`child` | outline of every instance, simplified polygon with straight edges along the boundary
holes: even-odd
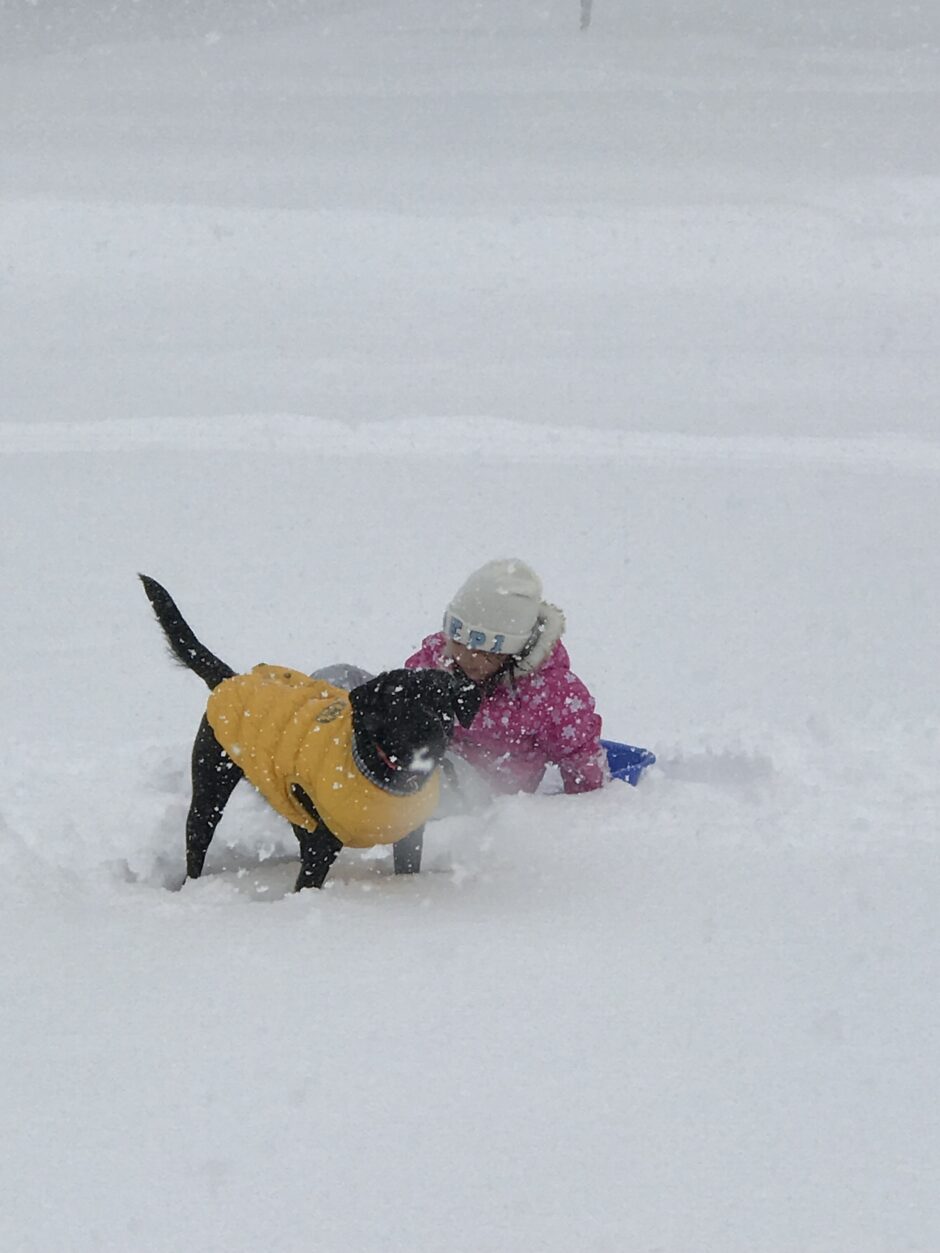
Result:
[[[528,565],[517,559],[490,560],[467,579],[445,611],[443,631],[426,637],[420,650],[405,662],[405,668],[456,670],[482,688],[483,702],[470,728],[457,727],[450,749],[481,773],[495,792],[535,792],[549,763],[559,767],[566,793],[586,792],[601,787],[609,778],[605,754],[600,744],[601,722],[589,691],[570,669],[569,657],[561,639],[566,623],[560,609],[543,601],[540,579]]]

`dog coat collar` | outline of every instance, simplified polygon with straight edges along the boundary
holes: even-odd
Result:
[[[389,794],[399,796],[409,796],[418,792],[433,774],[420,774],[403,769],[388,777],[383,777],[376,771],[368,766],[361,754],[354,734],[351,738],[351,751],[354,764],[363,776],[370,782]]]

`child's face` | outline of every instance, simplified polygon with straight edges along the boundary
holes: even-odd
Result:
[[[472,683],[483,683],[497,672],[507,660],[506,656],[499,654],[470,649],[452,639],[447,646],[446,652],[456,663]]]

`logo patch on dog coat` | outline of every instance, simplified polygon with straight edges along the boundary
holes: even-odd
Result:
[[[343,699],[338,699],[325,707],[316,717],[316,722],[322,724],[331,722],[342,715],[346,707],[346,703]]]

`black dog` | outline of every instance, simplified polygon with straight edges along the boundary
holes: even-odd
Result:
[[[196,735],[192,756],[192,800],[186,823],[187,878],[198,878],[223,809],[239,780],[246,776],[290,823],[300,844],[301,868],[295,888],[321,887],[340,849],[347,843],[360,847],[392,842],[396,874],[420,870],[423,824],[435,806],[438,770],[457,721],[469,727],[482,698],[476,685],[443,672],[398,670],[384,673],[347,693],[295,671],[262,665],[241,676],[206,649],[195,636],[167,591],[151,577],[139,576],[175,659],[198,675],[213,693]]]

